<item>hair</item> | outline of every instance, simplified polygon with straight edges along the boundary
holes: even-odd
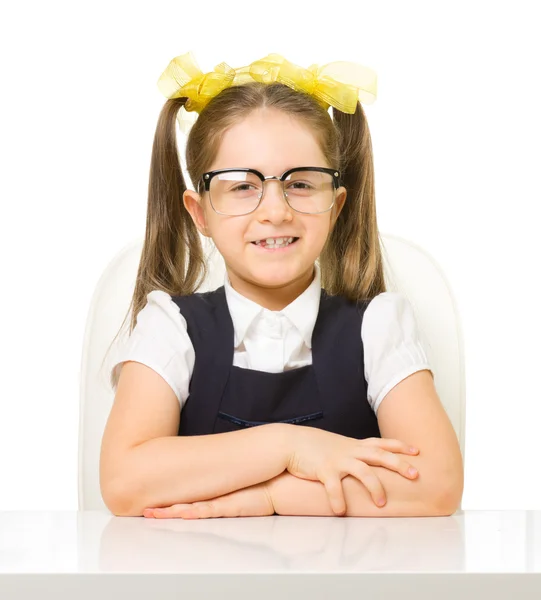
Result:
[[[353,301],[368,301],[385,290],[381,247],[376,215],[373,158],[370,132],[364,112],[359,101],[353,114],[344,113],[333,107],[332,120],[328,111],[312,96],[281,83],[250,82],[225,88],[204,107],[191,129],[186,142],[186,167],[191,180],[200,193],[203,173],[210,168],[218,152],[221,140],[227,130],[258,109],[270,108],[284,112],[310,128],[330,166],[341,171],[341,184],[347,189],[347,198],[322,250],[319,260],[322,286],[329,295],[342,295]],[[137,315],[146,303],[146,295],[153,290],[161,290],[173,296],[193,294],[207,275],[207,267],[199,233],[183,202],[183,196],[186,186],[179,158],[176,137],[176,115],[188,98],[167,99],[159,116],[153,143],[150,169],[145,237],[138,269],[133,296],[121,329],[131,310],[130,335],[136,325]]]

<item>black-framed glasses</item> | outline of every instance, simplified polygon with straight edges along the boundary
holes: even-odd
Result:
[[[284,172],[280,177],[274,176],[265,176],[256,169],[248,168],[232,168],[210,171],[203,174],[202,179],[205,191],[209,192],[210,203],[213,209],[219,214],[230,216],[239,216],[251,213],[257,209],[263,198],[266,183],[270,180],[280,181],[285,200],[292,209],[303,214],[317,214],[329,211],[334,204],[336,190],[340,185],[340,174],[339,170],[323,167],[295,167]]]

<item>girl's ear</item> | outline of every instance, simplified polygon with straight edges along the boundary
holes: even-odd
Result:
[[[202,205],[203,201],[202,196],[191,190],[186,190],[183,195],[183,200],[184,204],[199,232],[205,236],[210,237],[204,209]]]
[[[333,227],[344,205],[347,195],[347,191],[345,187],[341,186],[336,190],[335,201],[332,211],[331,216],[331,228]]]

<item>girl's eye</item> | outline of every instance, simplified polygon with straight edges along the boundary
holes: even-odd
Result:
[[[246,184],[248,183],[244,184],[241,184],[233,188],[232,189],[233,192],[240,191],[245,191],[250,187],[254,187],[250,184]]]
[[[298,189],[307,189],[311,187],[309,184],[303,182],[297,181],[295,182],[293,182],[289,187],[288,185],[289,188]],[[293,187],[295,186],[300,186],[298,187]],[[299,187],[301,186],[306,186],[304,187]]]

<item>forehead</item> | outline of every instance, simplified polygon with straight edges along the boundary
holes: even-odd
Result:
[[[257,110],[226,131],[223,137],[215,160],[210,170],[234,167],[249,167],[257,169],[266,174],[279,174],[290,168],[298,166],[328,166],[315,133],[300,120],[274,109]]]

